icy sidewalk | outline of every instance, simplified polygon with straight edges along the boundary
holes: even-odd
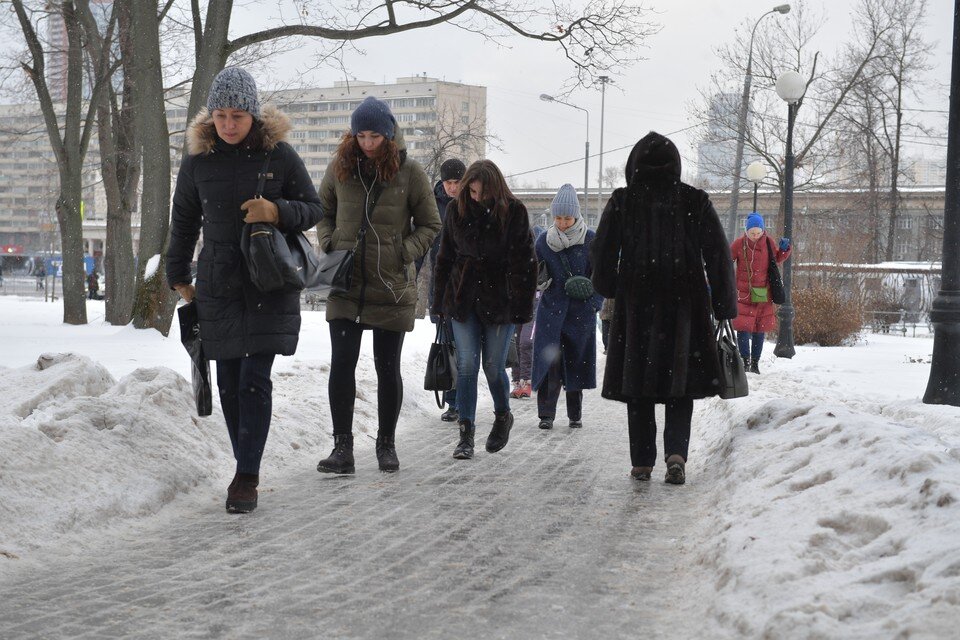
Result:
[[[402,468],[398,475],[379,474],[369,441],[359,447],[356,477],[330,477],[306,468],[282,475],[266,472],[259,509],[248,517],[224,514],[221,496],[178,510],[178,518],[165,518],[115,539],[81,558],[19,573],[0,584],[0,611],[5,637],[171,638],[277,638],[628,637],[645,628],[647,637],[665,637],[683,599],[683,543],[698,492],[696,486],[676,487],[657,481],[638,486],[628,477],[623,426],[597,407],[602,400],[588,395],[584,430],[570,430],[563,419],[553,431],[537,430],[534,402],[516,402],[517,420],[509,446],[497,455],[482,451],[490,410],[482,407],[476,460],[456,461],[449,457],[456,439],[453,426],[421,414],[402,423],[398,445]]]

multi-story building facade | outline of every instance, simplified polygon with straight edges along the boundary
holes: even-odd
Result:
[[[367,96],[372,95],[389,103],[404,135],[409,156],[423,164],[429,175],[434,179],[440,163],[448,157],[459,157],[467,164],[486,155],[486,88],[478,86],[447,82],[423,76],[414,76],[383,84],[356,81],[335,83],[332,87],[276,92],[262,95],[262,101],[277,105],[289,115],[293,123],[290,141],[303,158],[314,181],[318,184],[342,136],[349,129],[352,110]],[[14,245],[29,253],[59,250],[59,231],[55,211],[59,188],[59,176],[40,110],[36,105],[0,106],[0,246]],[[106,232],[106,201],[100,178],[100,158],[94,133],[85,163],[88,168],[84,176],[84,248],[91,256],[103,255]],[[172,144],[173,173],[177,171],[180,147],[187,116],[185,107],[173,106],[167,112],[170,129],[174,133]],[[134,242],[138,239],[139,215],[133,212]]]
[[[314,181],[319,182],[344,133],[350,130],[350,113],[368,96],[373,96],[388,103],[405,138],[408,155],[422,164],[430,177],[435,180],[440,162],[449,157],[458,157],[468,164],[486,155],[486,87],[448,82],[424,76],[402,77],[389,85],[360,81],[338,81],[331,87],[276,92],[268,98],[289,115],[294,125],[291,142],[304,160]]]
[[[697,180],[702,187],[727,188],[731,186],[736,149],[737,130],[740,96],[735,93],[720,93],[713,96],[710,103],[706,135],[697,146],[698,162]]]

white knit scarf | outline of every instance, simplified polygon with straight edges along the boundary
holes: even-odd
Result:
[[[585,240],[587,229],[584,219],[581,217],[576,220],[574,224],[562,233],[555,224],[550,226],[547,232],[546,241],[548,245],[553,251],[558,252],[573,246],[583,244]]]

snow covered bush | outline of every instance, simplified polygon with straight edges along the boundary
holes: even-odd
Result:
[[[795,289],[792,293],[796,314],[794,322],[795,344],[817,343],[822,346],[837,346],[856,342],[862,327],[862,308],[857,299],[840,295],[836,289],[823,284],[812,283],[807,287]]]

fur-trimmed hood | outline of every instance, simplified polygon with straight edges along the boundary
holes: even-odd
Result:
[[[218,139],[212,117],[206,108],[202,108],[192,120],[187,130],[188,151],[189,155],[207,154],[212,151]],[[264,145],[264,150],[273,150],[279,142],[285,141],[292,127],[289,117],[275,106],[269,105],[262,108],[260,122],[262,129]]]

